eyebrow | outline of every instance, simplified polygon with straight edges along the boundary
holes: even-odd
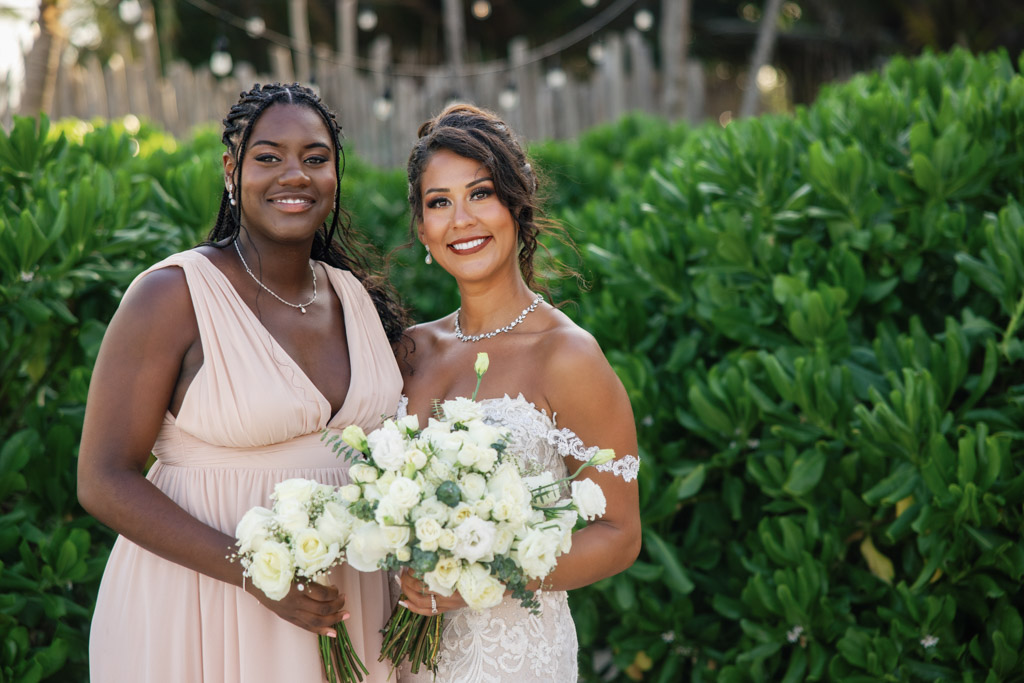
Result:
[[[279,148],[283,146],[279,143],[268,140],[258,140],[250,144],[250,147],[254,147],[264,145]],[[331,149],[328,145],[322,142],[315,142],[305,145],[304,149],[317,148]]]
[[[475,180],[465,185],[467,189],[472,187],[480,183],[488,181],[494,182],[492,178],[488,176],[486,176]],[[450,188],[429,188],[424,191],[424,194],[434,193],[439,192],[450,192]]]

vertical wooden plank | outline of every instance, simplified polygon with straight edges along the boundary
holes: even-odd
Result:
[[[85,90],[87,102],[83,118],[87,120],[96,117],[108,118],[109,114],[107,103],[106,85],[102,68],[97,57],[93,56],[86,59],[86,86]]]
[[[300,83],[308,84],[312,76],[311,55],[311,46],[308,17],[308,9],[307,0],[288,0],[289,22],[291,37],[294,48],[295,72]]]
[[[605,56],[599,68],[601,86],[605,92],[605,105],[603,109],[603,121],[612,121],[620,119],[627,109],[626,94],[626,77],[624,63],[625,53],[621,36],[616,33],[609,33],[605,41]]]
[[[637,30],[631,28],[626,30],[625,35],[630,69],[627,87],[627,106],[629,110],[655,111],[654,100],[653,58],[648,44],[643,35]]]
[[[509,60],[512,68],[510,83],[506,83],[503,87],[514,85],[518,98],[517,106],[505,113],[506,121],[521,135],[528,138],[535,137],[537,128],[535,107],[538,79],[536,75],[536,66],[529,63],[530,57],[527,39],[520,37],[512,40],[509,45]]]
[[[158,88],[158,83],[148,81],[144,65],[136,63],[126,64],[125,74],[127,90],[128,111],[141,118],[153,118],[154,113],[150,109],[150,101],[155,98],[151,97],[150,90]]]
[[[272,81],[283,83],[290,83],[295,81],[294,71],[290,51],[285,47],[277,45],[271,45],[269,48],[269,57]]]

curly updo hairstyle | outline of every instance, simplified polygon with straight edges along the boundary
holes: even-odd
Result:
[[[230,203],[227,188],[223,191],[217,219],[204,244],[219,247],[230,245],[238,237],[241,226],[242,163],[254,125],[267,108],[278,103],[307,107],[319,115],[330,133],[334,148],[337,183],[335,189],[334,206],[329,225],[325,222],[315,233],[310,255],[314,259],[351,272],[363,285],[371,296],[389,340],[393,343],[401,338],[406,322],[406,315],[393,290],[382,277],[371,274],[368,261],[373,252],[369,246],[358,241],[351,229],[350,217],[340,205],[340,184],[344,171],[344,153],[341,142],[342,130],[335,115],[311,88],[295,83],[284,85],[278,83],[263,85],[256,83],[251,90],[241,93],[238,102],[232,106],[223,123],[222,141],[235,162],[233,184],[238,190],[235,206]]]
[[[460,156],[480,162],[490,173],[497,196],[510,213],[517,227],[520,248],[518,256],[520,269],[528,287],[535,288],[535,255],[539,246],[538,235],[551,234],[574,250],[571,242],[560,225],[544,218],[538,195],[538,176],[510,127],[493,112],[465,103],[457,103],[448,106],[436,116],[421,125],[407,164],[412,237],[416,238],[417,226],[423,218],[422,176],[432,155],[441,150],[448,150]]]

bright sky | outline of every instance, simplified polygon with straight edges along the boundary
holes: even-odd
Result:
[[[38,5],[37,0],[0,0],[0,81],[7,75],[7,80],[13,87],[20,83],[23,71],[23,58],[22,53],[30,44],[32,34],[31,25],[36,16]],[[0,99],[7,99],[11,94],[0,90]]]

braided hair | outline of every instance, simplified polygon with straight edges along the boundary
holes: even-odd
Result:
[[[393,290],[383,277],[370,275],[368,256],[374,252],[369,246],[358,241],[351,231],[350,217],[340,204],[340,184],[344,171],[344,153],[341,142],[342,130],[335,115],[311,88],[295,83],[284,85],[278,83],[263,85],[257,83],[249,90],[241,93],[238,102],[232,106],[223,123],[222,141],[235,162],[233,184],[239,190],[235,204],[231,205],[226,187],[223,192],[217,219],[204,244],[221,248],[237,239],[241,226],[240,214],[241,209],[242,162],[255,123],[269,106],[279,103],[306,107],[316,112],[324,122],[333,141],[337,179],[332,217],[329,226],[326,222],[315,232],[310,257],[335,267],[350,271],[366,288],[372,299],[389,340],[393,343],[401,339],[406,323],[406,314]]]
[[[495,191],[503,205],[508,208],[518,230],[519,253],[518,258],[521,272],[528,287],[535,288],[534,256],[539,245],[538,235],[552,233],[571,249],[575,250],[561,226],[543,218],[538,195],[538,177],[512,130],[495,113],[464,103],[457,103],[448,106],[438,115],[422,124],[408,160],[409,201],[412,211],[410,228],[414,240],[418,223],[423,220],[422,176],[431,157],[436,151],[447,150],[460,156],[480,162],[487,168],[493,180]]]

